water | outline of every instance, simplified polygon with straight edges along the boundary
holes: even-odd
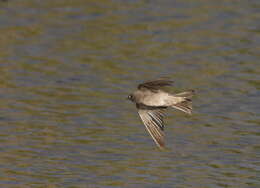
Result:
[[[126,1],[44,0],[30,0],[24,1],[10,0],[6,2],[0,2],[0,85],[0,111],[0,187],[46,187],[51,188],[66,187],[70,188],[173,187],[255,188],[260,186],[259,114],[260,110],[260,57],[259,53],[260,35],[260,1],[206,1],[200,0]],[[194,98],[194,112],[192,117],[175,110],[169,110],[166,119],[166,151],[162,152],[158,150],[139,119],[134,105],[126,100],[126,96],[134,90],[137,84],[161,76],[169,76],[176,82],[170,92],[179,92],[188,89],[197,89],[197,94]]]

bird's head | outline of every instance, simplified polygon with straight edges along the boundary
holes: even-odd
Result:
[[[134,98],[132,94],[131,94],[129,95],[128,95],[127,99],[133,102],[134,100]]]

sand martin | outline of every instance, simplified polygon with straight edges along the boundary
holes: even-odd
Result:
[[[164,125],[163,118],[165,110],[169,107],[173,107],[186,113],[191,114],[192,112],[192,103],[191,99],[195,92],[191,90],[176,94],[171,94],[162,89],[163,87],[172,85],[173,81],[165,79],[157,79],[159,80],[149,81],[138,85],[137,90],[128,96],[128,99],[135,103],[139,115],[147,130],[159,148],[164,148],[165,144],[164,137]]]

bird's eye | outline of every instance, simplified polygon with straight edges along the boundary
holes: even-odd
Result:
[[[133,99],[133,96],[132,95],[128,95],[128,99],[131,100]]]

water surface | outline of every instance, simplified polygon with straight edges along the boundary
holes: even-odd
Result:
[[[6,2],[0,2],[0,112],[0,187],[41,187],[58,188],[63,187],[74,188],[165,187],[176,187],[253,188],[260,187],[260,147],[259,143],[260,81],[260,4],[258,0],[244,1],[165,0],[161,1],[151,0],[115,0],[111,1],[59,0],[30,0],[24,1],[10,0]],[[170,92],[180,92],[190,88],[198,91],[194,99],[194,114],[190,116],[175,110],[170,110],[165,120],[166,128],[167,149],[163,153],[158,150],[139,119],[134,105],[125,99],[128,94],[133,91],[139,82],[156,78],[162,76],[169,76],[176,82]]]

